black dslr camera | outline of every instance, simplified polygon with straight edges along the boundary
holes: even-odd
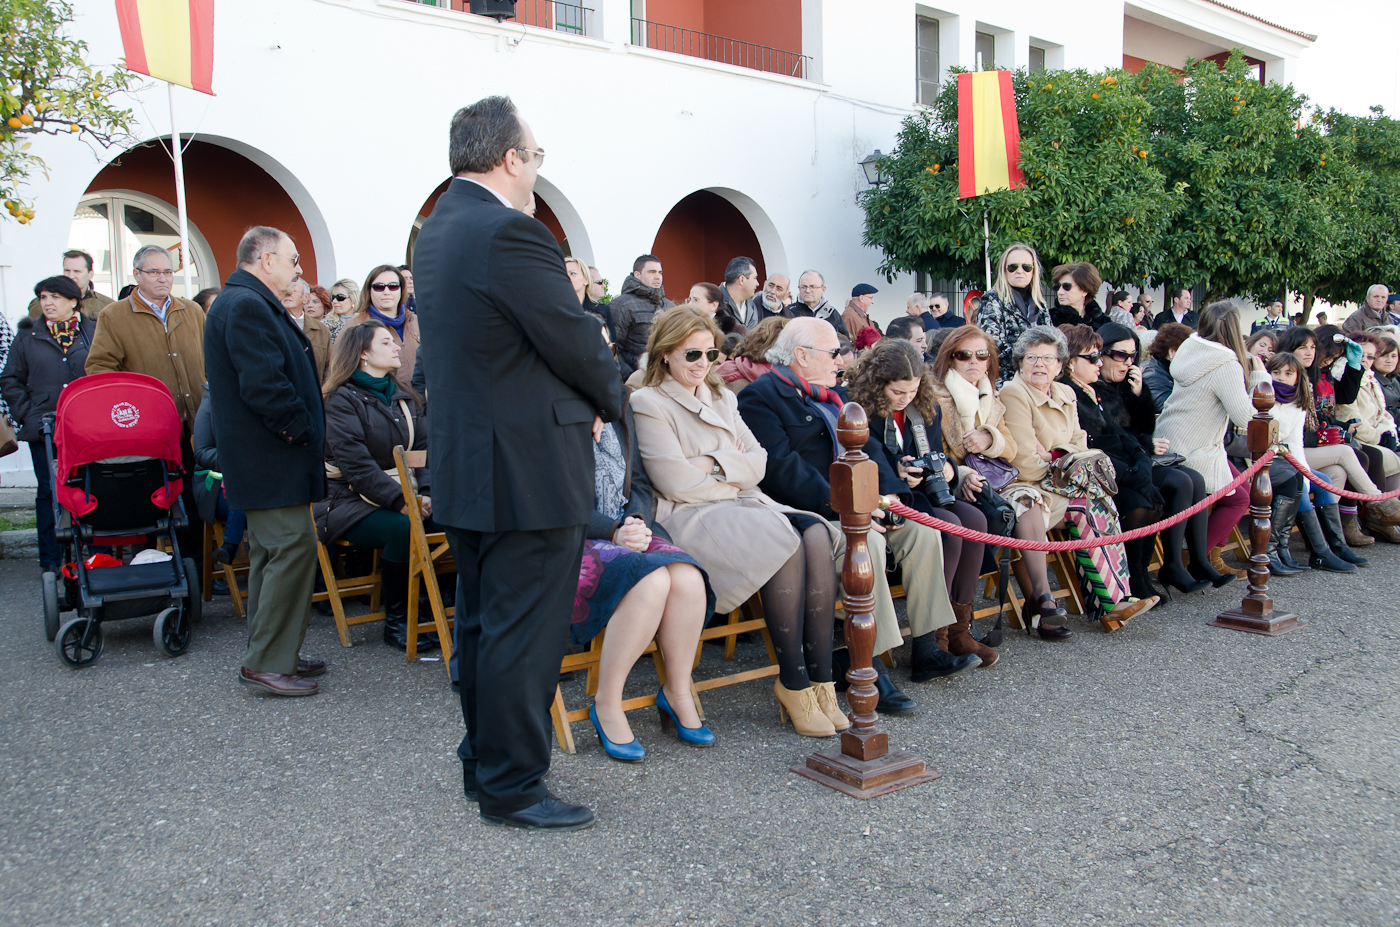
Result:
[[[921,469],[923,473],[922,488],[938,507],[950,508],[955,502],[943,470],[947,457],[944,453],[931,452],[903,463],[905,469]]]

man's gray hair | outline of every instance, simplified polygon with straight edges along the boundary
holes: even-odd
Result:
[[[1057,358],[1062,366],[1068,363],[1068,344],[1065,334],[1055,327],[1039,325],[1028,328],[1020,335],[1013,348],[1013,364],[1019,370],[1027,351],[1034,347],[1052,345],[1056,347]]]
[[[772,346],[765,354],[765,358],[769,363],[791,366],[795,359],[795,350],[800,347],[809,348],[820,325],[835,331],[829,324],[823,320],[807,317],[800,317],[788,323],[782,330]]]
[[[929,306],[929,298],[924,293],[916,292],[909,297],[906,305],[911,307],[916,305],[925,309]]]
[[[303,277],[300,282],[302,283],[303,289],[304,294],[309,294],[311,291],[311,284],[306,280]]]
[[[1388,286],[1384,284],[1375,284],[1369,287],[1366,294],[1368,298],[1376,291],[1378,290],[1382,291],[1388,295],[1390,291]]]
[[[486,174],[502,163],[509,151],[520,146],[523,140],[523,133],[517,110],[510,98],[500,95],[487,97],[457,111],[451,122],[449,136],[449,156],[450,170],[454,176],[464,173]]]
[[[824,276],[818,271],[814,269],[809,269],[802,272],[798,278],[799,284],[802,277],[806,276],[808,274],[816,274],[824,287],[825,285]]]
[[[284,233],[278,229],[262,226],[254,226],[246,231],[239,242],[236,251],[236,261],[240,266],[256,264],[264,253],[276,253]]]
[[[142,247],[136,251],[133,257],[133,270],[145,270],[145,262],[147,258],[154,254],[163,254],[170,260],[173,267],[173,258],[172,260],[170,254],[164,247],[154,244],[149,244]]]

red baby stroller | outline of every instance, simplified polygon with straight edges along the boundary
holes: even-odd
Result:
[[[45,416],[43,425],[52,480],[57,539],[65,550],[61,577],[47,571],[42,577],[45,631],[64,663],[76,668],[95,663],[103,649],[102,623],[158,613],[153,633],[156,646],[168,656],[178,656],[187,648],[193,623],[199,619],[201,604],[197,570],[192,559],[182,559],[175,532],[189,523],[179,498],[183,480],[180,443],[181,422],[168,388],[155,377],[132,373],[99,373],[76,380],[63,389],[54,414]],[[166,537],[172,556],[166,561],[93,568],[86,565],[95,545],[135,544]],[[60,612],[76,609],[78,616],[60,625]]]

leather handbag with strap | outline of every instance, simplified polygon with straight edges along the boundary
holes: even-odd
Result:
[[[18,450],[19,446],[15,432],[4,414],[0,414],[0,457],[6,456]]]
[[[982,476],[995,493],[1000,493],[1019,477],[1019,471],[1014,465],[1002,459],[989,457],[980,453],[968,453],[966,460],[966,465]]]
[[[415,430],[411,411],[406,400],[400,399],[398,403],[405,416],[408,430],[408,438],[407,449],[413,449]],[[324,465],[327,478],[333,480],[343,480],[344,476],[339,468],[327,461]],[[396,483],[400,483],[398,468],[386,468],[382,472]],[[413,492],[417,494],[418,486],[416,477],[412,470],[408,470],[408,474]],[[382,506],[360,493],[360,499],[373,506],[380,507]]]
[[[1073,498],[1084,497],[1101,498],[1118,494],[1116,471],[1111,461],[1102,450],[1090,449],[1085,451],[1070,453],[1054,461],[1041,481],[1041,488],[1057,494]]]

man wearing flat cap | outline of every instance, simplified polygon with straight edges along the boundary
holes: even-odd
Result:
[[[870,284],[861,283],[853,287],[850,298],[842,314],[843,322],[852,339],[856,338],[861,330],[868,326],[874,326],[878,332],[880,328],[869,318],[869,310],[873,305],[878,290]]]

